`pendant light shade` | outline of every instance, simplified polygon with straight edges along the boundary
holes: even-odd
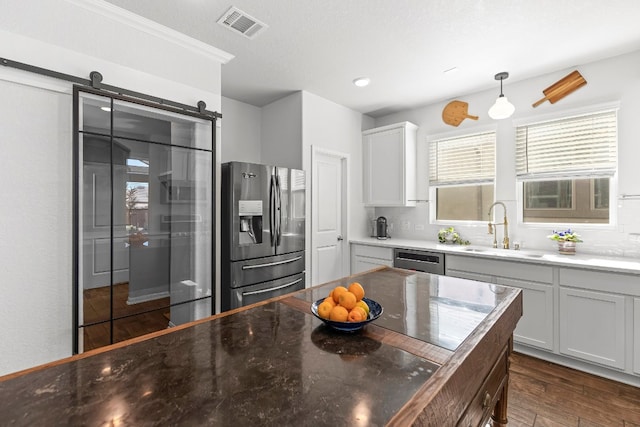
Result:
[[[495,79],[500,81],[500,85],[501,89],[499,97],[496,100],[493,106],[489,109],[488,113],[491,118],[497,120],[507,118],[511,116],[514,113],[515,109],[514,105],[510,103],[503,93],[502,88],[502,81],[510,75],[506,72],[502,72],[495,75]]]

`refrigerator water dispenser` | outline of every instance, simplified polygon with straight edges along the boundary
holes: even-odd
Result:
[[[262,219],[263,215],[263,207],[262,200],[239,200],[239,215],[240,219],[239,224],[239,244],[258,244],[262,243],[263,225]]]

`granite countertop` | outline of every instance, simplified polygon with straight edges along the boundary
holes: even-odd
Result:
[[[436,242],[407,239],[398,239],[392,238],[383,240],[372,237],[350,239],[350,243],[384,247],[435,251],[445,253],[491,259],[541,264],[553,266],[560,266],[599,270],[605,270],[609,272],[617,272],[629,274],[640,274],[640,260],[622,257],[610,257],[588,254],[563,255],[547,251],[523,250],[504,249],[473,245],[466,246],[441,244]]]
[[[521,292],[514,289],[442,276],[386,268],[355,276],[226,313],[25,371],[0,378],[0,408],[4,425],[36,425],[40,424],[77,425],[384,425],[402,415],[402,420],[417,418],[439,394],[430,390],[441,390],[443,381],[455,374],[468,379],[469,373],[460,372],[460,360],[467,361],[471,372],[491,369],[483,360],[493,351],[498,337],[505,341],[521,313]],[[329,328],[310,313],[310,303],[325,296],[338,284],[348,285],[351,280],[359,280],[371,298],[383,304],[384,315],[357,333],[340,333]],[[448,411],[454,408],[460,414],[475,392],[472,387],[465,386],[458,404],[448,403]],[[473,352],[484,355],[480,362],[470,360]],[[410,400],[421,404],[406,405]],[[451,393],[441,398],[450,400]]]

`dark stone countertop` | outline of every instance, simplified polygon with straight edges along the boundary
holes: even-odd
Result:
[[[384,306],[384,315],[360,332],[346,334],[331,330],[309,312],[310,302],[325,296],[337,284],[348,284],[351,278],[303,291],[292,296],[209,318],[191,325],[111,347],[91,355],[80,355],[57,363],[0,379],[0,411],[3,425],[188,425],[384,425],[420,390],[453,352],[500,302],[513,295],[509,288],[419,273],[415,274],[389,269],[358,276],[354,279],[362,283],[368,296]]]

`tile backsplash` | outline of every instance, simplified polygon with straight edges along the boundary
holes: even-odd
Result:
[[[453,226],[463,239],[470,241],[472,245],[492,247],[494,236],[488,233],[487,223],[479,223],[469,224],[458,222],[435,224],[429,224],[429,207],[428,203],[418,203],[416,207],[400,208],[369,208],[370,220],[384,215],[388,221],[390,238],[422,240],[436,243],[439,230],[446,227]],[[640,221],[635,218],[640,218],[640,200],[619,200],[618,205],[618,225],[604,227],[584,225],[571,226],[582,236],[584,243],[579,243],[578,250],[583,253],[605,256],[611,256],[640,258]],[[509,226],[508,230],[512,249],[515,243],[519,243],[521,249],[527,249],[545,251],[556,251],[557,243],[547,238],[555,227],[551,225],[547,228],[543,225],[526,225],[517,223],[517,207],[515,201],[505,201],[508,213]],[[503,226],[497,226],[497,240],[499,245],[503,237]],[[502,215],[501,211],[497,214]]]

